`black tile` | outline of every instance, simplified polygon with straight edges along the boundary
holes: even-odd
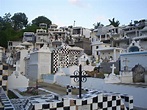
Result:
[[[125,97],[125,102],[129,102],[129,97]]]
[[[130,100],[130,103],[133,103],[133,100]]]
[[[97,103],[98,101],[98,97],[94,97],[93,99],[93,103]]]
[[[64,110],[70,110],[70,107],[64,107]]]
[[[107,101],[107,97],[105,96],[103,96],[103,102],[106,102]]]
[[[63,107],[63,102],[59,102],[61,103],[57,103],[57,107]]]
[[[98,103],[98,107],[101,108],[103,108],[103,102],[99,102],[101,103]]]
[[[117,100],[116,103],[117,106],[120,105],[121,101],[119,100]]]
[[[82,103],[82,105],[87,105],[87,100],[83,100]]]
[[[50,105],[48,104],[43,104],[42,107],[44,109],[49,109],[50,107]]]
[[[112,101],[108,101],[107,105],[109,106],[107,107],[112,107]]]

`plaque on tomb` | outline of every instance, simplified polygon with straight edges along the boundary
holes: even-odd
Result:
[[[139,65],[135,65],[132,69],[133,75],[133,82],[144,82],[145,69],[142,65],[138,64]]]

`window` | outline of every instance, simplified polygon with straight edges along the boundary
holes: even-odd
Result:
[[[99,52],[97,50],[97,55],[99,55]]]
[[[133,46],[129,48],[129,52],[134,52],[139,51],[139,48],[137,46]]]
[[[12,42],[9,42],[9,46],[12,46]]]

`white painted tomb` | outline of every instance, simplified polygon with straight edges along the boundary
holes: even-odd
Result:
[[[42,75],[45,74],[51,74],[51,52],[49,48],[45,43],[42,48],[41,48],[37,51],[30,53],[30,57],[29,58],[27,62],[26,60],[27,65],[26,66],[26,73],[28,78],[34,80],[34,81],[38,80],[42,80]]]
[[[17,61],[16,66],[16,70],[14,71],[13,72],[9,77],[8,75],[8,89],[24,88],[27,88],[29,85],[29,79],[27,79],[23,74],[22,75],[18,69],[20,65],[19,65]]]
[[[104,81],[106,82],[104,83],[120,83],[121,82],[118,76],[116,74],[115,76],[114,70],[116,67],[115,68],[114,64],[110,67],[112,68],[112,72],[108,75],[105,75]]]
[[[8,89],[12,89],[21,88],[25,88],[29,86],[29,79],[28,79],[23,75],[19,73],[21,72],[15,71],[8,77]]]
[[[133,78],[132,71],[120,71],[120,77],[121,83],[133,83]]]

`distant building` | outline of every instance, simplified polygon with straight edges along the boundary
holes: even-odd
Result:
[[[14,48],[22,42],[20,41],[8,41],[8,51],[13,51],[11,50],[16,49]]]
[[[91,31],[89,29],[81,27],[73,27],[72,30],[72,37],[75,38],[81,38],[79,37],[89,38],[90,37],[90,33]]]
[[[102,43],[104,42],[98,42],[100,43],[92,44],[92,54],[96,59],[98,61],[102,60],[103,61],[114,61],[114,62],[118,60],[120,53],[124,52],[123,51],[123,49],[122,48],[112,47],[111,48],[110,44]]]
[[[84,52],[89,55],[91,55],[91,45],[90,36],[91,30],[86,28],[80,27],[73,27],[71,32],[71,36],[73,41],[73,46],[76,46],[84,49]]]
[[[49,34],[46,29],[38,29],[37,28],[36,32],[35,36],[36,34],[36,39],[35,48],[36,48],[40,49],[44,44],[45,43],[49,44],[50,43],[50,39],[48,38],[50,38]]]
[[[24,32],[23,37],[23,42],[27,41],[28,42],[35,42],[36,38],[34,32]]]
[[[75,40],[74,45],[83,49],[84,49],[84,53],[86,53],[88,55],[92,55],[92,51],[91,42],[89,38],[83,38],[82,40],[76,41]]]
[[[47,24],[45,23],[40,23],[39,26],[40,28],[44,28],[47,29]]]

